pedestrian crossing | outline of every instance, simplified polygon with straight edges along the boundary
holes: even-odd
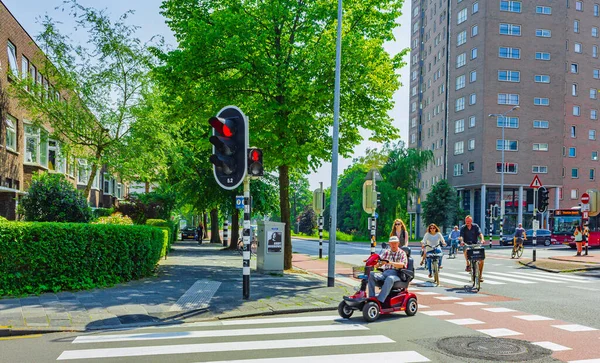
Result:
[[[111,360],[122,360],[159,357],[188,355],[183,358],[191,362],[288,363],[352,361],[393,358],[393,362],[430,362],[428,358],[418,352],[409,350],[398,350],[398,343],[389,337],[372,332],[367,324],[340,318],[337,314],[326,316],[307,316],[227,320],[220,322],[209,322],[157,328],[136,329],[97,334],[86,334],[75,337],[71,343],[72,349],[64,350],[56,360],[61,361],[76,360],[80,361],[104,358]],[[373,353],[366,353],[361,347],[365,347]]]
[[[484,284],[491,285],[503,285],[512,284],[521,285],[544,284],[584,284],[600,282],[597,278],[573,275],[562,275],[555,273],[540,271],[516,271],[513,269],[508,269],[500,271],[485,268],[483,273],[484,279]],[[463,286],[470,283],[471,279],[471,273],[464,271],[445,267],[439,274],[440,282],[451,285]],[[432,279],[428,277],[428,272],[425,270],[416,270],[413,285],[428,284]]]

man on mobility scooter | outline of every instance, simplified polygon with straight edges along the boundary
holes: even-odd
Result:
[[[407,315],[411,316],[415,314],[418,309],[416,295],[408,292],[407,288],[414,275],[413,261],[410,257],[410,247],[399,248],[399,239],[393,235],[389,240],[390,248],[379,255],[372,255],[366,261],[365,271],[368,275],[369,297],[365,297],[367,275],[360,276],[363,280],[359,291],[352,296],[345,297],[338,307],[338,313],[345,318],[349,318],[355,310],[362,310],[364,319],[370,322],[374,321],[382,314],[386,314],[398,311],[406,311]],[[380,295],[375,295],[375,286],[381,287]],[[382,273],[374,272],[373,268],[381,269]]]

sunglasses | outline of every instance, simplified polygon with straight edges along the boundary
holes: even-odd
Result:
[[[401,223],[395,223],[396,227],[397,226],[401,225]]]

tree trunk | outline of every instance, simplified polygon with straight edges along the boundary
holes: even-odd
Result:
[[[280,198],[281,222],[285,222],[284,245],[284,269],[292,269],[292,252],[291,233],[290,222],[291,224],[290,213],[289,188],[289,168],[286,164],[282,166],[279,166],[279,176]]]
[[[149,193],[150,185],[150,184],[147,180],[145,183],[145,193]]]
[[[207,229],[208,223],[208,212],[207,214],[205,210],[202,214],[203,222],[203,232],[204,236],[203,237],[204,239],[208,239],[208,227]]]
[[[98,167],[100,160],[101,159],[97,159],[95,163],[92,164],[92,166],[89,177],[86,187],[84,191],[84,195],[87,199],[89,205],[90,194],[93,182],[98,171]],[[100,186],[100,189],[102,189],[102,186]]]
[[[211,234],[210,243],[213,243],[222,244],[221,238],[220,237],[220,233],[218,215],[218,211],[216,208],[212,208],[210,212],[211,226]]]
[[[239,213],[236,207],[236,197],[235,193],[232,193],[233,212],[232,215],[232,222],[230,226],[230,230],[229,237],[230,235],[230,240],[229,249],[237,249],[237,244],[239,237]]]

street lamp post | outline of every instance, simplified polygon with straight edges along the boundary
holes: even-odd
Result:
[[[513,111],[521,107],[517,105],[506,112],[502,114],[489,114],[488,117],[502,117],[502,138],[501,161],[501,171],[500,194],[500,209],[501,207],[500,216],[500,238],[502,238],[503,234],[504,213],[505,209],[504,198],[504,184],[505,162],[504,154],[505,152],[505,136],[506,116]],[[518,202],[521,203],[521,201]]]

